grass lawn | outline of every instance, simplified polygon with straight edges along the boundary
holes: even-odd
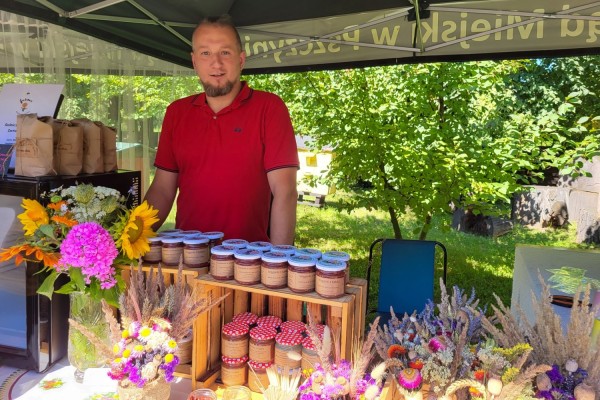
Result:
[[[446,246],[448,253],[448,287],[456,285],[467,290],[474,288],[481,305],[494,303],[493,293],[498,294],[505,304],[510,304],[515,244],[530,244],[560,247],[583,247],[574,243],[575,231],[573,227],[566,230],[550,230],[542,231],[516,226],[512,232],[495,239],[486,238],[454,231],[450,229],[451,215],[436,218],[427,239],[440,241]],[[328,197],[323,209],[304,205],[298,205],[296,239],[296,246],[317,248],[323,251],[334,250],[347,251],[351,256],[351,276],[366,277],[369,247],[373,240],[382,237],[394,237],[387,213],[362,209],[356,210],[350,213],[341,211],[334,197]],[[413,238],[410,233],[416,226],[414,219],[408,216],[400,223],[405,238]],[[378,276],[375,272],[371,286],[371,305],[376,303]],[[173,227],[174,210],[163,228]]]

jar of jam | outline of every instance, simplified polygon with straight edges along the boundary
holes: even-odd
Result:
[[[229,246],[219,245],[211,248],[210,273],[215,280],[230,280],[234,278],[234,253],[236,249]]]
[[[316,260],[309,256],[303,255],[294,255],[288,257],[288,286],[291,291],[298,293],[308,293],[315,290],[315,270]]]
[[[282,323],[280,327],[281,331],[281,332],[288,333],[297,333],[301,334],[305,332],[306,328],[306,326],[302,321],[298,321],[290,320],[291,321],[286,321]]]
[[[323,252],[322,259],[326,260],[330,260],[334,259],[336,260],[343,261],[346,265],[346,271],[345,269],[346,277],[346,283],[348,283],[350,276],[350,256],[348,253],[340,251],[328,251],[324,253]]]
[[[239,358],[248,355],[249,343],[249,328],[246,324],[235,322],[226,323],[222,328],[221,341],[221,354],[226,357],[235,358]]]
[[[161,237],[148,237],[149,247],[149,251],[144,254],[143,257],[144,262],[149,263],[155,264],[156,263],[161,262],[162,256],[162,242]]]
[[[276,335],[275,342],[275,365],[280,368],[287,367],[291,369],[301,368],[301,358],[287,356],[294,354],[301,355],[301,343],[303,338],[300,333],[281,332]]]
[[[261,275],[261,281],[264,286],[268,288],[275,289],[283,288],[287,286],[288,274],[288,268],[287,255],[284,253],[271,251],[262,254]]]
[[[183,242],[184,246],[183,251],[183,261],[186,266],[192,268],[205,268],[209,266],[210,256],[209,258],[208,240],[206,237],[201,239],[185,239]]]
[[[256,323],[257,326],[264,327],[271,327],[276,329],[279,328],[282,322],[281,318],[273,315],[267,315],[265,316],[259,317]]]
[[[178,266],[181,260],[183,253],[183,239],[179,237],[171,236],[164,236],[161,241],[162,242],[161,253],[162,264],[168,266]]]
[[[317,353],[316,347],[310,337],[305,337],[302,341],[302,352],[301,367],[303,371],[306,370],[315,369],[315,366],[318,362],[320,365],[321,361]]]
[[[244,385],[247,380],[247,365],[248,357],[246,356],[238,358],[234,358],[223,356],[221,358],[221,380],[225,386],[233,386]]]
[[[205,388],[200,388],[202,389],[197,389],[193,391],[188,395],[187,400],[218,400],[217,394],[213,391],[211,389]]]
[[[295,255],[306,255],[311,257],[315,259],[316,260],[320,259],[322,255],[322,253],[320,250],[311,248],[299,248],[298,250],[297,248]]]
[[[248,243],[248,241],[241,239],[228,239],[223,241],[223,245],[234,247],[237,249],[242,249],[247,247]]]
[[[345,272],[346,266],[344,262],[337,260],[318,260],[316,266],[316,279],[315,290],[321,297],[328,298],[338,298],[344,296],[345,292]]]
[[[268,377],[267,370],[272,364],[272,362],[266,363],[257,362],[252,360],[248,360],[248,366],[250,370],[248,374],[248,386],[253,392],[261,393],[268,388],[270,383]]]
[[[249,333],[250,338],[249,343],[249,359],[255,362],[266,363],[274,362],[275,337],[277,333],[276,329],[272,327],[260,327],[256,327],[251,329]]]
[[[262,262],[261,258],[262,252],[255,250],[242,248],[236,250],[234,254],[234,278],[236,282],[242,285],[254,285],[260,283],[261,279],[261,266]]]
[[[216,231],[213,231],[209,232],[203,232],[205,233],[201,234],[209,239],[209,249],[211,249],[216,246],[222,244],[224,234],[225,233]]]
[[[181,229],[166,229],[168,230],[163,230],[158,232],[157,235],[162,237],[163,236],[167,236],[180,235],[182,231]]]
[[[257,323],[258,317],[257,315],[251,312],[242,312],[244,313],[239,313],[234,316],[233,315],[232,322],[241,323],[245,324],[250,327]]]
[[[292,245],[273,245],[270,251],[276,252],[280,252],[284,253],[289,256],[294,255],[296,251],[296,247]]]
[[[270,251],[272,246],[271,243],[262,241],[257,241],[248,243],[246,248],[260,251],[263,253]]]
[[[202,232],[198,230],[183,230],[185,231],[181,231],[180,234],[187,237],[192,236],[192,237],[197,236],[202,234]]]

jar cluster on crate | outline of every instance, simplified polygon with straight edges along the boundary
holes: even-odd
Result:
[[[272,245],[267,242],[248,242],[242,239],[229,239],[211,248],[210,267],[210,274],[217,280],[235,280],[238,284],[248,286],[261,283],[266,287],[272,289],[279,289],[287,287],[294,293],[307,293],[314,292],[325,298],[338,298],[345,295],[345,285],[349,279],[349,265],[350,257],[346,252],[334,251],[322,252],[316,249],[304,248],[298,248],[288,245]]]
[[[143,256],[143,260],[147,263],[154,264],[161,262],[164,266],[178,266],[180,261],[183,260],[183,264],[189,268],[208,268],[210,261],[210,249],[218,245],[222,242],[223,236],[223,232],[202,232],[195,230],[189,230],[185,231],[178,229],[160,231],[157,236],[149,239],[150,251]]]
[[[251,390],[259,392],[261,387],[269,387],[267,368],[274,364],[280,369],[287,368],[291,370],[300,369],[311,369],[319,361],[315,347],[306,331],[306,325],[300,321],[282,321],[280,317],[270,315],[259,317],[249,311],[235,315],[230,323],[225,324],[222,328],[221,337],[221,379],[224,385],[229,386],[248,384]],[[322,339],[325,325],[318,325],[318,332]]]

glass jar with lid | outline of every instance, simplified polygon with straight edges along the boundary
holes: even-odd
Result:
[[[153,264],[161,262],[162,256],[162,238],[157,236],[148,238],[149,246],[150,250],[143,255],[144,262]]]
[[[234,358],[223,356],[221,358],[221,380],[225,386],[233,386],[244,385],[247,380],[247,365],[248,357],[246,356],[238,358]]]
[[[323,259],[316,262],[316,275],[315,290],[321,297],[328,298],[338,298],[344,296],[345,292],[345,273],[346,265],[344,262],[337,260],[323,260]]]
[[[281,332],[292,333],[297,333],[301,334],[305,332],[306,330],[306,324],[301,321],[294,320],[290,320],[282,323],[280,327],[281,331]]]
[[[238,323],[242,323],[250,327],[251,326],[255,325],[259,317],[255,314],[251,312],[243,312],[237,314],[233,316],[232,321]]]
[[[315,270],[316,260],[310,256],[302,255],[294,255],[288,257],[288,286],[291,291],[298,293],[308,293],[315,290]]]
[[[184,239],[183,244],[184,244],[183,255],[183,261],[186,266],[192,268],[205,268],[209,266],[209,260],[210,260],[208,244],[209,241],[208,238],[199,238],[197,239]]]
[[[276,329],[279,328],[282,323],[282,319],[279,317],[272,315],[266,315],[258,318],[256,322],[257,327],[258,326],[265,327],[272,327]]]
[[[175,229],[170,229],[164,230],[157,232],[157,235],[162,237],[163,236],[178,236],[180,235],[182,231],[181,229]]]
[[[173,236],[164,236],[161,241],[162,243],[161,250],[161,254],[162,264],[168,266],[178,266],[181,260],[183,253],[183,240],[181,237]]]
[[[248,355],[249,345],[249,327],[243,323],[231,322],[226,324],[222,327],[221,342],[221,354],[226,357],[233,358],[239,358]]]
[[[248,243],[248,241],[241,239],[226,239],[228,240],[224,240],[222,244],[225,245],[229,246],[234,247],[237,249],[242,249],[247,247]]]
[[[248,243],[246,248],[260,251],[263,253],[269,252],[271,250],[272,244],[268,242],[262,241],[257,241]]]
[[[236,282],[242,285],[254,285],[260,283],[261,279],[261,266],[262,262],[261,258],[262,254],[260,251],[242,248],[236,250],[234,254],[234,278]]]
[[[219,280],[232,280],[234,277],[234,253],[236,248],[230,246],[218,245],[211,249],[210,272],[214,279]]]
[[[216,246],[222,244],[223,236],[224,238],[224,234],[223,232],[215,231],[212,231],[208,232],[204,232],[201,234],[209,239],[209,249],[211,249]]]
[[[293,353],[301,355],[301,344],[303,337],[300,333],[290,332],[281,332],[276,335],[275,342],[275,366],[282,368],[286,367],[290,369],[296,369],[301,367],[301,358],[294,357],[290,357]]]
[[[286,253],[285,254],[289,256],[294,255],[296,251],[296,247],[292,245],[273,245],[270,251]]]
[[[306,255],[311,257],[315,259],[316,260],[320,259],[322,257],[322,253],[320,250],[312,248],[298,248],[300,249],[296,249],[296,251],[295,255]]]
[[[346,277],[346,283],[348,283],[350,276],[350,256],[348,253],[341,251],[328,251],[324,253],[323,252],[322,259],[326,260],[330,260],[334,259],[336,260],[343,261],[346,265],[346,271],[345,269]]]
[[[305,337],[302,341],[302,352],[301,367],[303,371],[306,370],[315,369],[315,365],[318,363],[322,363],[317,353],[316,347],[310,337]]]
[[[275,289],[283,288],[287,286],[288,274],[288,269],[287,254],[280,252],[275,252],[271,251],[262,254],[261,259],[262,259],[261,270],[261,281],[264,286],[268,288]]]
[[[248,362],[249,371],[248,374],[248,387],[253,391],[259,393],[268,388],[270,383],[268,377],[267,370],[273,363],[271,362],[263,363],[250,360]]]
[[[249,359],[255,362],[265,363],[274,362],[275,337],[277,333],[276,328],[270,327],[260,327],[258,326],[251,329],[249,333],[250,338],[249,343]]]

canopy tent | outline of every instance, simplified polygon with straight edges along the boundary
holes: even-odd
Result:
[[[1,0],[0,9],[61,26],[185,67],[190,67],[191,34],[196,23],[204,16],[229,13],[239,28],[248,58],[245,73],[275,72],[414,62],[591,54],[599,53],[598,38],[600,31],[600,1],[582,0],[441,0],[421,0],[417,8],[407,0],[351,0],[335,1],[307,0],[283,3],[278,0],[116,0]],[[44,57],[53,49],[21,44],[31,40],[38,40],[44,33],[25,26],[12,26],[3,22],[4,30],[20,30],[29,37],[19,44],[0,42],[0,50],[24,53],[35,63],[35,57]],[[79,41],[70,46],[73,52],[70,58],[81,61],[78,67],[86,67],[77,50],[88,51]]]

